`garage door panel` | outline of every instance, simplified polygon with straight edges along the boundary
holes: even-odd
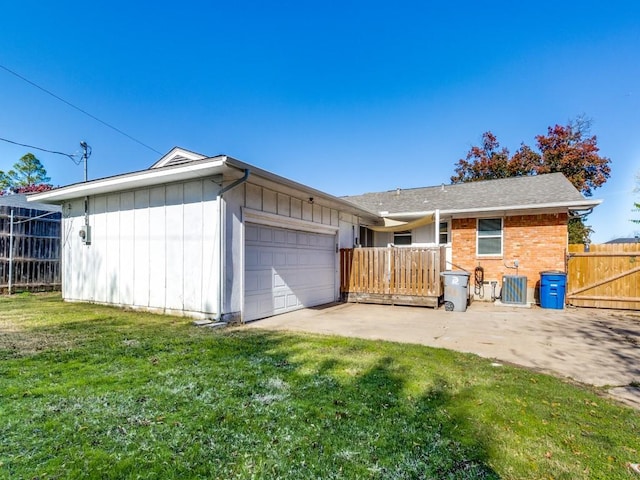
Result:
[[[280,230],[275,230],[273,234],[273,241],[276,243],[286,243],[287,239],[287,235],[286,231]]]
[[[288,286],[287,285],[280,274],[276,273],[273,276],[273,288],[285,288]]]
[[[249,242],[250,241],[256,241],[259,237],[259,229],[257,226],[253,226],[247,225],[245,229],[245,241]]]
[[[259,256],[257,252],[253,251],[251,252],[246,252],[245,257],[245,264],[246,268],[250,268],[255,266],[258,265],[259,260]]]
[[[271,266],[274,264],[273,255],[271,251],[265,251],[260,253],[260,265],[263,266]]]
[[[323,289],[309,288],[298,289],[296,293],[297,300],[300,307],[310,307],[321,304],[332,302],[334,299],[334,293],[332,289],[328,288]]]
[[[335,236],[295,231],[271,227],[247,225],[245,230],[252,232],[250,236],[245,236],[245,320],[251,320],[261,318],[297,309],[335,301],[335,252],[334,248]]]
[[[245,290],[254,294],[259,294],[272,289],[273,283],[272,274],[270,271],[258,270],[248,270],[247,273],[251,272],[245,276]]]
[[[274,265],[279,267],[288,265],[287,264],[287,257],[286,253],[282,252],[278,252],[274,253]]]
[[[254,291],[258,290],[258,278],[254,275],[249,275],[245,277],[245,289],[248,291]]]
[[[272,290],[274,283],[273,276],[272,272],[266,271],[257,271],[258,283],[258,291],[264,292],[268,292]]]
[[[261,227],[260,230],[259,238],[260,242],[272,242],[272,237],[273,237],[272,233],[272,229]]]
[[[245,313],[248,318],[259,318],[260,312],[267,308],[271,308],[273,301],[272,297],[269,295],[252,295],[252,301],[245,304]]]
[[[286,298],[287,298],[287,308],[291,308],[299,306],[299,301],[297,296],[293,294],[289,294]]]
[[[284,294],[279,294],[281,295],[276,295],[273,297],[274,303],[273,301],[273,306],[276,311],[285,309],[286,303],[286,295]]]
[[[298,233],[297,240],[297,244],[301,246],[308,246],[309,244],[309,236],[306,234],[302,233]]]

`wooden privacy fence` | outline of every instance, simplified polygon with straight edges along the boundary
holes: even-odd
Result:
[[[376,247],[370,248],[340,249],[341,293],[346,301],[353,302],[432,306],[437,307],[443,290],[440,272],[445,269],[446,247]]]
[[[567,302],[573,306],[640,310],[640,243],[628,244],[596,244],[590,245],[589,251],[584,251],[584,245],[569,245],[567,276]]]
[[[12,290],[58,290],[61,286],[60,255],[61,247],[61,212],[48,212],[34,209],[0,206],[0,291],[7,293],[11,284]],[[11,211],[13,211],[13,234],[11,234]]]

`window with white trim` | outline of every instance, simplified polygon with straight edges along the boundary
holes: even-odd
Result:
[[[486,219],[477,219],[477,255],[480,256],[484,255],[501,256],[503,248],[503,218],[486,218]]]
[[[394,245],[411,245],[412,243],[412,234],[410,230],[408,231],[394,232]]]
[[[450,243],[450,233],[449,222],[447,221],[442,221],[440,222],[439,223],[439,242],[437,242],[441,245]]]

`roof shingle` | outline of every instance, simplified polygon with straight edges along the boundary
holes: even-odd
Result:
[[[447,211],[522,206],[533,208],[551,203],[566,203],[584,201],[584,197],[566,178],[561,172],[542,175],[515,177],[493,180],[418,188],[402,189],[343,197],[344,199],[369,210],[384,215],[389,215],[401,213],[431,211],[437,209]]]

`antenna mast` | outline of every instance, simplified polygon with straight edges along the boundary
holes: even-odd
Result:
[[[88,174],[87,161],[90,156],[92,152],[92,148],[88,145],[86,141],[81,141],[80,144],[83,150],[83,154],[82,156],[84,167],[84,182],[88,182]]]

